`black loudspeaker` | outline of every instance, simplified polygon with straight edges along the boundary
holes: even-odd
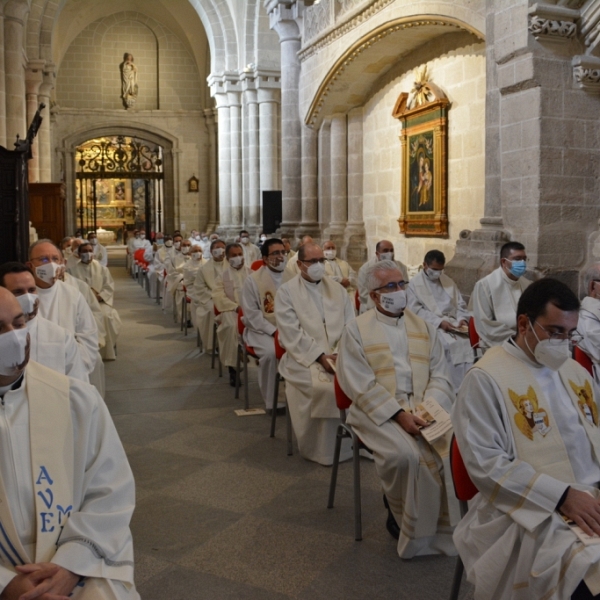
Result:
[[[275,233],[276,230],[280,227],[282,219],[282,190],[276,190],[274,191],[262,191],[262,230],[267,234]]]

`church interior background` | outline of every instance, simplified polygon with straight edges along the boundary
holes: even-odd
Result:
[[[564,0],[536,3],[525,0],[443,0],[411,2],[403,0],[111,0],[102,2],[67,0],[3,0],[0,29],[0,144],[11,149],[17,134],[23,137],[40,101],[47,105],[29,166],[29,183],[62,182],[65,187],[65,232],[88,227],[91,219],[108,232],[104,241],[122,242],[123,222],[130,227],[150,221],[150,230],[215,230],[232,239],[243,226],[256,236],[262,229],[262,191],[282,190],[281,234],[336,240],[343,256],[357,266],[373,254],[376,240],[390,238],[400,259],[416,268],[426,251],[435,247],[447,253],[449,272],[468,295],[475,281],[494,267],[499,244],[511,238],[527,245],[530,270],[554,274],[577,288],[581,269],[600,258],[598,227],[600,60],[597,49],[600,14],[597,0]],[[445,234],[399,232],[405,174],[400,140],[402,123],[393,113],[400,94],[410,94],[422,70],[448,101],[443,178],[431,188],[445,192]],[[138,164],[143,171],[94,176],[87,161],[102,142],[110,148],[144,146],[149,157]],[[136,95],[123,98],[121,68],[135,65]]]

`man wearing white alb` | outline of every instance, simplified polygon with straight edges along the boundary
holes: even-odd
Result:
[[[285,264],[285,251],[282,241],[276,238],[270,238],[265,241],[261,247],[264,266],[250,274],[245,281],[241,298],[241,305],[243,310],[245,327],[244,334],[244,340],[249,346],[253,347],[259,359],[259,385],[267,410],[272,409],[275,389],[275,380],[277,373],[277,362],[274,345],[274,336],[277,329],[275,315],[275,298],[282,281]]]
[[[30,338],[22,310],[17,300],[5,290],[1,290],[6,301],[0,303],[0,395],[3,417],[0,421],[0,520],[2,527],[0,562],[0,593],[3,600],[29,599],[118,600],[139,600],[133,577],[133,546],[129,524],[135,503],[135,492],[133,476],[109,412],[96,390],[88,384],[66,376],[30,360]]]
[[[469,580],[475,584],[475,598],[492,598],[496,600],[565,599],[580,600],[600,597],[600,545],[585,545],[565,521],[570,518],[588,535],[600,535],[600,433],[598,415],[598,389],[587,371],[570,358],[570,343],[578,343],[578,299],[566,284],[546,277],[531,284],[520,297],[516,318],[517,333],[499,346],[491,348],[468,372],[459,392],[452,415],[457,442],[467,470],[479,492],[469,504],[469,511],[457,526],[454,539]]]
[[[323,465],[331,465],[333,461],[337,427],[339,423],[339,411],[336,404],[333,382],[334,368],[330,365],[337,360],[337,349],[344,328],[355,316],[349,297],[344,288],[326,276],[323,251],[317,244],[306,243],[300,246],[297,256],[300,274],[280,286],[275,299],[275,313],[280,342],[286,351],[279,364],[279,371],[286,381],[285,391],[293,428],[297,438],[300,454],[305,458]],[[351,457],[351,449],[344,445],[339,459],[345,460]]]
[[[453,280],[444,274],[445,258],[444,254],[438,250],[430,250],[425,256],[422,270],[409,283],[407,289],[408,308],[424,320],[434,325],[443,345],[455,390],[458,390],[466,372],[473,362],[473,353],[467,331],[470,314],[467,309],[461,294]]]
[[[103,267],[108,267],[108,258],[107,249],[99,243],[96,232],[90,231],[87,237],[88,241],[93,245],[93,251],[94,259],[98,261]]]
[[[397,549],[399,556],[406,559],[429,554],[456,555],[456,550],[452,541],[452,527],[461,519],[450,476],[449,453],[451,432],[430,444],[420,434],[419,427],[427,424],[413,412],[423,400],[433,399],[449,413],[455,400],[443,349],[434,326],[406,309],[405,281],[395,262],[385,260],[373,264],[366,273],[366,284],[375,306],[348,324],[340,342],[337,372],[340,385],[353,402],[348,413],[347,421],[356,431],[361,440],[371,449],[387,502],[389,512],[387,524],[388,531],[398,540]]]
[[[73,334],[80,347],[83,360],[89,375],[93,372],[98,358],[98,335],[97,326],[91,311],[84,298],[79,291],[57,279],[59,272],[63,269],[62,262],[62,255],[56,246],[49,240],[39,240],[30,247],[28,265],[33,271],[40,301],[39,308],[39,314],[45,318],[65,328]]]
[[[395,262],[403,275],[403,279],[408,283],[409,279],[407,267],[401,261],[395,260],[395,254],[394,245],[389,240],[380,240],[376,245],[375,252],[375,256],[360,267],[357,277],[357,284],[360,302],[359,313],[374,307],[374,303],[370,297],[366,282],[366,274],[369,268],[374,264],[382,260],[390,260]]]
[[[20,263],[12,262],[0,266],[0,287],[4,288],[18,300],[26,320],[31,342],[30,359],[70,377],[89,383],[89,377],[73,334],[62,327],[45,319],[38,314],[39,300],[34,277],[29,268]],[[0,303],[6,302],[6,297],[2,296]],[[4,293],[5,289],[0,289],[0,294]]]
[[[476,330],[480,338],[480,346],[485,349],[499,345],[516,333],[516,314],[517,306],[520,296],[531,283],[524,275],[527,268],[526,264],[527,258],[525,248],[520,242],[508,242],[501,247],[500,254],[500,266],[490,274],[476,283],[471,299],[472,307]]]
[[[590,267],[585,274],[585,286],[588,295],[582,301],[579,315],[578,330],[584,338],[578,345],[592,360],[594,379],[600,385],[600,264],[598,263]]]
[[[244,261],[247,267],[251,268],[253,262],[261,259],[261,250],[255,244],[251,243],[249,233],[247,230],[241,230],[240,233],[240,241],[244,254]]]

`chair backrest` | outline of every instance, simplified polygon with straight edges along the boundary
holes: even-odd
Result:
[[[219,310],[213,305],[213,309],[214,313],[215,316],[219,316],[221,314]]]
[[[359,292],[358,288],[355,292],[355,299],[354,297],[355,303],[355,308],[358,313],[360,310],[360,299]]]
[[[480,342],[480,338],[475,327],[475,322],[473,317],[470,317],[468,324],[468,329],[470,344],[473,349],[478,349]]]
[[[256,271],[260,269],[264,264],[263,260],[262,259],[258,259],[258,260],[253,261],[250,267],[250,268],[252,271]]]
[[[464,464],[455,436],[453,436],[450,451],[450,462],[453,482],[456,496],[458,500],[466,502],[472,499],[478,492],[469,475]]]
[[[278,331],[276,331],[274,337],[275,351],[276,359],[279,360],[282,358],[286,351],[281,345],[279,341],[279,335]]]
[[[141,262],[145,264],[148,264],[144,259],[145,248],[140,248],[135,251],[134,256],[134,260]]]
[[[238,331],[239,335],[243,335],[244,329],[245,329],[245,325],[243,321],[243,311],[240,305],[239,308],[237,315],[237,321]]]
[[[341,387],[338,381],[337,375],[335,375],[334,380],[334,387],[336,403],[337,407],[341,410],[346,410],[350,408],[352,401],[346,394]]]
[[[593,364],[591,358],[581,349],[577,345],[574,348],[574,359],[583,367],[593,376]]]

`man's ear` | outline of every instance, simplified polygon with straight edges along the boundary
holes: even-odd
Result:
[[[371,291],[370,293],[369,291],[369,296],[371,299],[376,305],[377,292],[373,291]]]
[[[524,335],[526,332],[529,320],[528,316],[526,314],[522,314],[517,317],[517,333]]]

